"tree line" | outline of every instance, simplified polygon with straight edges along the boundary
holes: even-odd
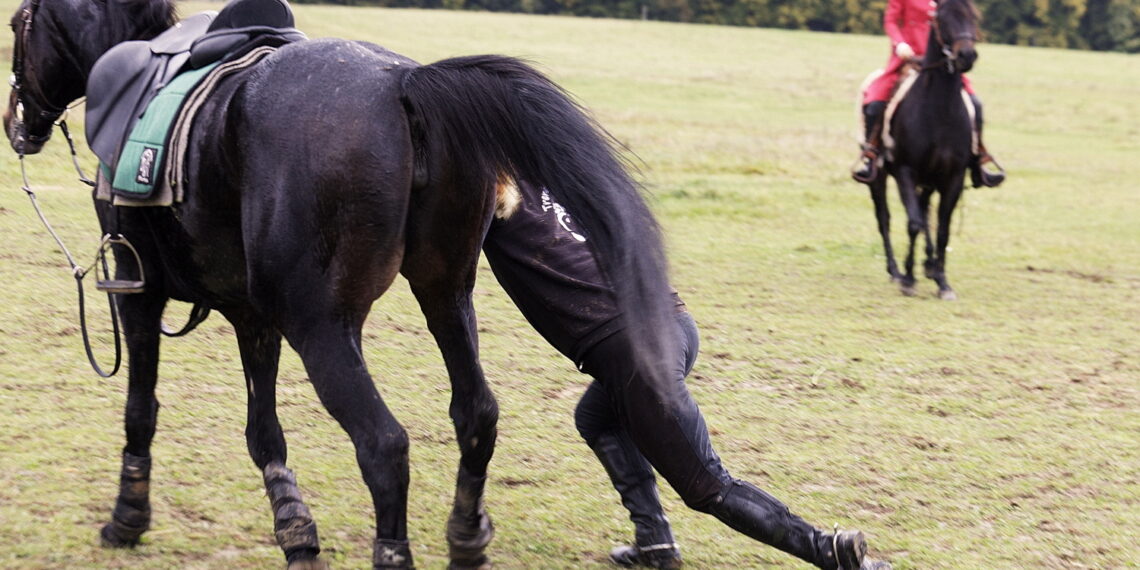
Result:
[[[887,0],[423,0],[292,0],[298,3],[322,3],[343,5],[449,9],[633,19],[637,18],[677,22],[869,34],[882,33],[882,16]],[[986,41],[1019,45],[1140,53],[1140,0],[975,0],[983,16],[982,25]]]

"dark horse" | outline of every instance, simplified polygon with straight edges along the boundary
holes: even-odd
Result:
[[[105,546],[133,547],[149,526],[150,449],[159,407],[155,394],[162,312],[170,298],[215,308],[234,325],[248,392],[247,443],[253,460],[263,474],[273,511],[275,535],[291,568],[319,567],[317,530],[286,462],[286,446],[275,408],[275,385],[282,338],[300,355],[318,398],[349,435],[375,508],[374,568],[406,568],[414,565],[406,536],[409,437],[382,401],[364,362],[360,333],[370,307],[400,273],[407,279],[442,354],[453,390],[450,410],[461,454],[447,535],[453,567],[484,567],[493,528],[482,503],[486,475],[496,439],[497,405],[480,369],[472,294],[480,248],[502,188],[520,178],[548,188],[586,230],[623,309],[645,343],[637,358],[647,364],[665,361],[673,318],[659,230],[615,143],[565,92],[522,61],[500,56],[459,57],[424,66],[372,44],[339,40],[305,40],[283,46],[250,71],[227,77],[208,99],[191,132],[184,201],[171,207],[113,207],[99,200],[95,205],[104,231],[125,236],[139,251],[146,282],[143,293],[116,295],[128,349],[129,379],[120,490],[110,521],[100,532]],[[119,42],[151,38],[176,22],[174,0],[26,0],[11,20],[15,36],[13,90],[3,122],[14,148],[22,155],[39,151],[66,105],[84,94],[86,79],[98,57]],[[130,252],[116,245],[117,279],[140,280]]]
[[[887,270],[893,280],[899,282],[905,294],[914,295],[916,282],[914,274],[916,236],[921,232],[925,240],[925,274],[938,284],[940,298],[949,300],[957,298],[945,275],[945,257],[950,234],[951,217],[963,190],[965,173],[972,154],[973,121],[962,95],[962,74],[970,70],[977,57],[974,45],[978,34],[978,12],[970,0],[939,0],[919,76],[889,118],[894,145],[876,179],[869,185],[887,260]],[[909,248],[905,264],[905,274],[899,273],[889,235],[889,216],[886,189],[888,171],[895,180],[908,217]],[[935,192],[939,193],[936,244],[931,242],[929,222],[930,201]]]

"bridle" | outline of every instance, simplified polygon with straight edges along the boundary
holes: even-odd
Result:
[[[29,106],[25,102],[33,104],[35,109],[39,109],[39,118],[44,122],[50,124],[57,122],[67,113],[69,107],[56,105],[47,100],[41,90],[29,88],[26,78],[26,60],[35,18],[42,0],[29,0],[28,5],[24,7],[21,14],[22,32],[19,38],[19,50],[13,61],[9,83],[15,95],[15,107],[13,117],[20,132],[15,133],[28,142],[42,146],[50,137],[50,129],[47,135],[37,136],[28,132],[24,117],[25,108]]]
[[[935,33],[935,38],[940,46],[943,57],[939,60],[924,65],[923,69],[935,68],[945,64],[947,71],[951,74],[956,74],[958,54],[960,43],[964,41],[977,42],[976,26],[971,30],[958,33],[950,37],[948,43],[942,29],[939,16],[939,12],[945,4],[936,1],[936,7],[932,19],[932,27]]]

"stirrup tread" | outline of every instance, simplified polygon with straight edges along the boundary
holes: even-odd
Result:
[[[113,294],[132,294],[145,292],[145,284],[143,281],[129,280],[102,280],[96,281],[95,286],[98,291]]]

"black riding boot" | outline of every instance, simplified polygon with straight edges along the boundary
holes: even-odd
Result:
[[[651,467],[624,430],[605,433],[592,442],[591,447],[605,468],[626,509],[630,512],[630,518],[635,527],[635,545],[617,547],[610,554],[611,560],[620,565],[672,569],[681,567],[681,557],[670,527],[659,500],[655,478]]]
[[[823,532],[792,513],[776,498],[746,482],[734,481],[722,494],[720,500],[708,510],[711,514],[732,528],[748,536],[827,570],[890,569],[887,564],[870,560],[864,561],[867,546],[862,533],[858,531],[845,531],[832,534]]]
[[[853,178],[857,181],[866,184],[873,182],[878,176],[878,160],[881,153],[881,139],[883,118],[887,104],[885,101],[874,101],[863,106],[865,134],[860,159],[852,173]]]
[[[969,95],[975,109],[975,128],[977,133],[978,147],[978,154],[972,157],[970,165],[971,179],[974,187],[997,187],[1004,181],[1005,175],[1000,166],[987,151],[982,140],[983,120],[982,103],[976,95]],[[990,172],[984,168],[991,163],[998,171]]]

